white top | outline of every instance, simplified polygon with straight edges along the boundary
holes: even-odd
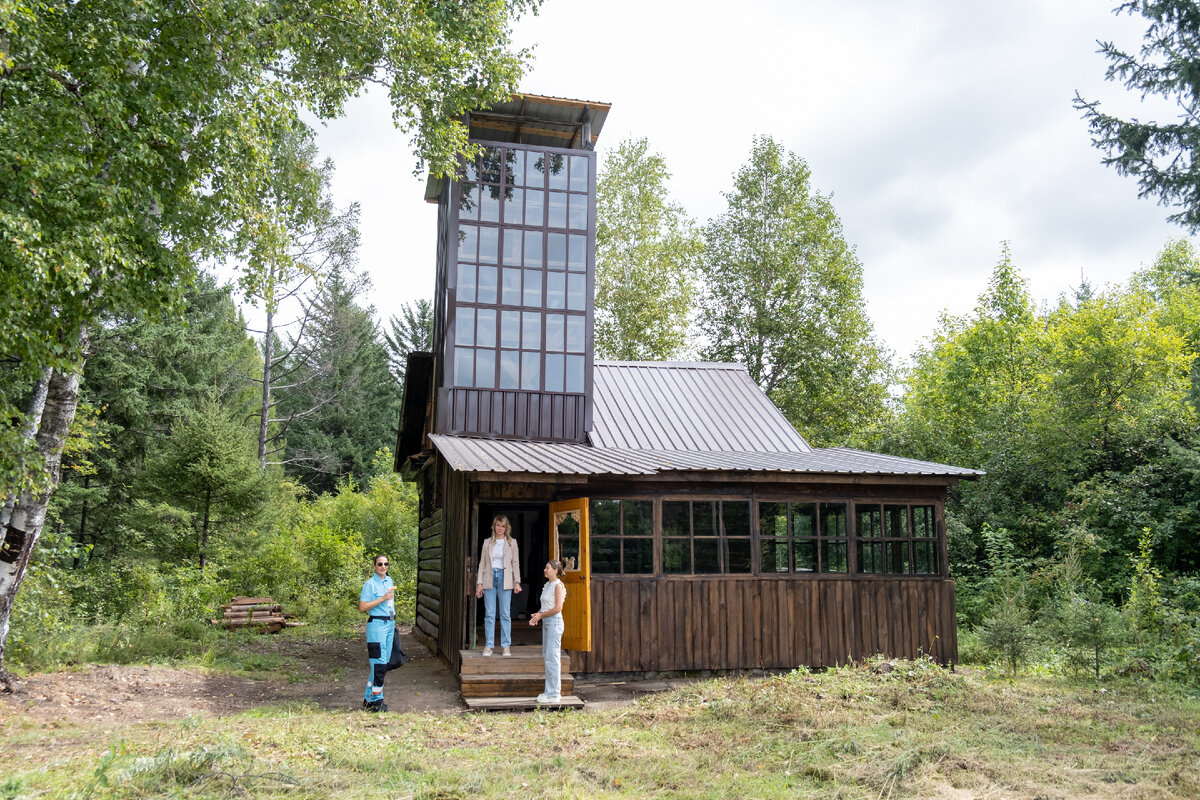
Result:
[[[556,606],[555,586],[563,586],[564,603],[565,601],[566,591],[565,586],[561,581],[557,579],[546,584],[543,589],[540,598],[540,606],[539,613],[544,614]],[[561,616],[561,613],[551,616]]]
[[[505,540],[496,540],[493,546],[491,558],[492,569],[498,569],[502,570],[504,567],[504,560]]]

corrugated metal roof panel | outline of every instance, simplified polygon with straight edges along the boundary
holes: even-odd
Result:
[[[590,439],[597,447],[704,452],[805,453],[812,449],[757,386],[742,365],[689,362],[634,362],[596,361],[594,376],[594,425]]]
[[[796,453],[729,451],[705,451],[613,448],[571,443],[530,442],[462,437],[438,434],[430,437],[452,468],[458,471],[493,473],[521,473],[579,475],[651,475],[671,472],[734,471],[810,474],[846,474],[888,476],[928,476],[970,478],[985,474],[975,470],[843,448],[835,448]]]

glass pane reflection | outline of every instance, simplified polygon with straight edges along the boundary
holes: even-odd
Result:
[[[500,358],[500,389],[516,389],[519,385],[519,351],[501,351]]]
[[[458,273],[456,287],[456,294],[457,300],[464,302],[475,302],[475,273],[476,267],[472,264],[464,264],[460,263],[458,266]]]
[[[521,378],[521,390],[536,391],[540,389],[540,370],[541,356],[540,352],[532,352],[522,351]]]
[[[552,392],[563,392],[564,377],[563,373],[564,367],[564,356],[560,354],[547,354],[545,358],[545,391]]]

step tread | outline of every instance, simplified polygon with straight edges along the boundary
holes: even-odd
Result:
[[[496,697],[464,698],[469,710],[487,711],[494,710],[506,710],[511,711],[526,710],[538,708],[552,709],[573,708],[585,708],[585,702],[573,695],[563,695],[558,702],[549,704],[538,704],[535,697]]]

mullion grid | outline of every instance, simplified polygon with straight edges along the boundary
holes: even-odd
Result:
[[[473,253],[456,259],[456,285],[463,285],[462,277],[470,269],[471,290],[455,301],[455,315],[459,308],[496,308],[498,329],[493,347],[480,347],[473,331],[471,345],[455,343],[455,385],[482,388],[580,393],[584,390],[586,335],[587,214],[581,225],[571,226],[573,203],[586,210],[589,206],[592,166],[588,157],[509,147],[485,147],[483,155],[465,168],[465,180],[459,184],[459,221],[474,227]],[[574,350],[571,340],[564,339],[562,349],[548,350],[549,314],[561,315],[566,331],[579,332]],[[568,199],[563,227],[550,228],[550,191],[561,189]],[[517,347],[504,347],[503,311],[522,312]],[[550,237],[553,230],[562,230],[563,270],[550,269]],[[537,349],[525,346],[524,314],[540,313]],[[480,241],[485,238],[485,228],[496,231],[496,263],[480,259]],[[550,308],[551,272],[562,275],[563,296],[561,307]],[[484,297],[483,269],[495,269],[495,297]],[[481,380],[479,351],[491,351],[491,380]],[[536,264],[527,264],[529,233],[534,233],[539,251]],[[540,191],[539,218],[531,222],[529,192]],[[535,270],[539,277],[536,306],[528,302],[529,283]],[[547,167],[554,161],[564,165],[560,187]],[[517,198],[524,204],[518,223],[507,205]],[[467,381],[465,365],[468,360],[473,364]],[[489,199],[497,201],[495,211],[489,211]],[[540,160],[544,167],[539,173],[534,166]],[[505,380],[515,369],[516,377]],[[456,328],[456,340],[463,338]]]
[[[940,573],[940,549],[936,525],[934,505],[907,503],[883,503],[859,504],[855,503],[856,572],[862,574],[915,575],[932,575]],[[870,534],[862,528],[863,513],[877,513],[878,527],[872,521]],[[920,525],[928,535],[918,536],[918,515],[921,519]]]

